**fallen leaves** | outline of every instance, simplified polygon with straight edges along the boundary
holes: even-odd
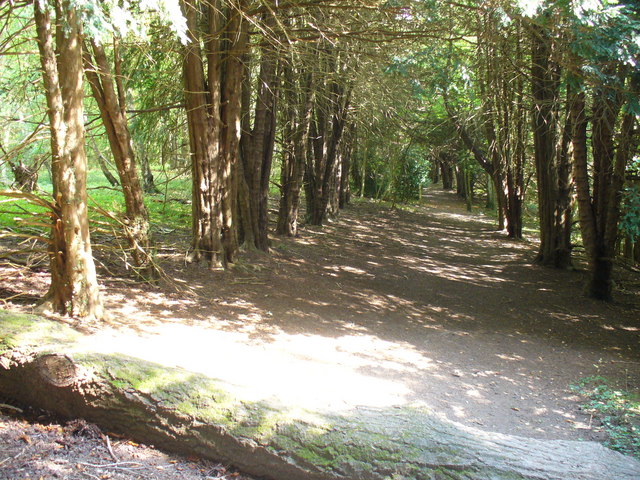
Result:
[[[0,415],[0,443],[3,455],[0,459],[0,479],[27,480],[47,480],[51,478],[63,478],[67,480],[108,479],[127,480],[175,480],[178,475],[181,480],[249,480],[249,478],[222,465],[195,457],[171,457],[148,446],[116,435],[102,433],[95,425],[77,421],[68,423],[64,427],[56,423],[46,424],[33,423]],[[109,445],[115,455],[110,454]],[[114,455],[121,461],[115,461]]]

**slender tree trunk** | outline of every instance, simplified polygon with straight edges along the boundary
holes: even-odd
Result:
[[[225,257],[222,244],[222,216],[220,208],[220,198],[221,184],[218,171],[219,151],[218,135],[219,129],[219,112],[216,112],[216,97],[219,105],[219,87],[210,97],[211,103],[207,102],[203,62],[198,26],[197,7],[195,0],[184,0],[183,7],[190,41],[185,47],[183,63],[183,73],[187,119],[189,133],[192,170],[192,246],[191,259],[197,261],[201,259],[207,260],[211,268],[222,268]],[[219,75],[212,77],[210,70],[209,83],[219,81]]]
[[[465,174],[463,165],[456,165],[455,169],[456,187],[456,194],[462,198],[466,198],[466,182],[464,176]]]
[[[343,153],[341,157],[342,162],[341,165],[341,173],[339,189],[339,208],[343,209],[346,205],[350,203],[351,190],[350,186],[351,182],[350,178],[352,169],[351,164],[351,158],[353,153],[354,145],[356,142],[356,137],[355,124],[351,123],[348,129],[348,141],[343,142]]]
[[[82,46],[80,23],[76,11],[69,1],[56,1],[55,6],[56,18],[55,45],[50,12],[45,2],[33,2],[38,42],[51,132],[53,199],[56,210],[52,232],[52,240],[49,251],[51,268],[51,285],[45,300],[45,305],[60,313],[81,317],[102,318],[104,313],[92,254],[88,220],[86,183],[87,167],[84,133]]]
[[[332,190],[331,185],[336,183],[338,168],[338,155],[340,143],[346,122],[347,112],[349,107],[351,94],[351,87],[347,87],[346,93],[343,86],[336,84],[334,89],[335,101],[335,110],[331,120],[331,129],[330,140],[326,153],[325,168],[322,180],[322,195],[319,210],[315,212],[314,219],[316,220],[314,224],[318,225],[322,224],[327,211]]]
[[[465,187],[466,195],[465,197],[467,210],[472,212],[472,204],[474,195],[473,186],[474,185],[472,173],[467,169],[465,173]]]
[[[445,190],[452,190],[454,182],[454,170],[453,161],[445,152],[441,152],[439,156],[440,158],[439,162],[441,174],[442,182],[442,188]]]
[[[554,266],[557,268],[570,268],[572,265],[571,249],[572,251],[571,238],[573,219],[573,212],[574,208],[572,198],[572,193],[574,189],[574,185],[572,177],[572,169],[571,154],[569,150],[569,146],[571,142],[572,127],[569,109],[569,101],[567,101],[567,105],[565,113],[565,121],[563,126],[558,154],[557,169],[557,176],[558,186],[556,203],[555,222],[555,252]],[[571,96],[571,87],[567,87],[567,99]]]
[[[589,265],[589,279],[587,285],[587,294],[594,298],[610,301],[612,297],[612,284],[611,280],[612,260],[608,255],[602,232],[598,225],[599,219],[597,213],[597,198],[592,199],[589,178],[587,147],[587,124],[585,96],[584,92],[578,92],[573,97],[571,107],[571,113],[573,128],[572,144],[573,150],[574,175],[578,200],[578,210],[580,218],[580,227]]]
[[[100,151],[94,138],[91,138],[90,142],[94,152],[100,168],[103,174],[109,183],[112,187],[116,187],[120,185],[118,180],[111,172],[108,167],[107,161],[103,154]]]
[[[511,221],[513,225],[513,238],[522,239],[523,231],[522,207],[525,200],[525,188],[524,169],[526,158],[526,137],[525,124],[527,120],[527,114],[524,101],[525,91],[524,75],[517,73],[516,80],[515,102],[510,102],[505,108],[512,108],[514,129],[511,133],[513,149],[511,150],[509,166],[510,198]],[[522,35],[522,29],[521,22],[517,21],[516,63],[523,66]],[[509,87],[503,82],[505,90]]]
[[[590,190],[588,166],[587,127],[585,93],[581,91],[575,91],[570,102],[570,109],[572,129],[573,173],[576,186],[579,215],[583,243],[591,266],[593,259],[597,258],[596,243],[596,224],[595,213],[592,208]]]
[[[149,219],[148,211],[144,203],[142,186],[139,179],[133,146],[126,116],[124,93],[121,76],[112,75],[104,48],[93,40],[85,50],[85,68],[92,92],[100,111],[120,180],[125,201],[125,231],[130,243],[135,264],[146,274],[151,274]],[[114,47],[115,63],[118,70],[120,62],[118,49]]]
[[[499,227],[506,230],[508,238],[522,239],[522,204],[524,200],[524,124],[526,113],[523,106],[524,82],[520,67],[523,63],[522,40],[522,30],[520,21],[514,22],[508,36],[500,33],[499,19],[488,11],[482,18],[483,28],[479,33],[479,50],[486,60],[480,65],[484,71],[479,76],[479,86],[482,99],[483,123],[486,137],[488,154],[485,160],[493,179],[498,199]]]
[[[538,211],[540,227],[540,247],[535,261],[547,265],[555,265],[557,261],[557,249],[555,231],[555,224],[556,200],[558,196],[555,162],[556,135],[558,118],[556,112],[560,85],[559,76],[551,64],[552,46],[552,39],[544,27],[531,25],[532,50],[531,61],[533,105],[533,126],[534,152],[538,191]]]
[[[329,80],[324,92],[323,98],[317,99],[315,109],[315,117],[312,123],[313,153],[309,158],[312,164],[308,166],[306,172],[310,187],[306,189],[307,195],[311,194],[311,199],[307,198],[308,214],[311,225],[322,225],[327,213],[331,192],[331,187],[336,181],[339,148],[346,121],[351,99],[352,86],[344,80],[334,77]],[[338,53],[330,49],[327,62],[329,72],[334,73],[343,68],[341,59],[337,58]]]
[[[433,184],[437,184],[440,180],[440,166],[437,157],[431,159],[430,164],[430,179]]]
[[[307,216],[310,224],[315,225],[322,225],[324,217],[324,212],[322,206],[322,200],[324,183],[324,175],[326,170],[328,141],[331,141],[326,111],[326,105],[322,105],[324,98],[318,98],[318,103],[314,107],[314,114],[311,127],[312,148],[308,160],[311,164],[307,170],[306,192],[307,204]]]
[[[339,212],[339,192],[342,179],[342,145],[339,145],[334,173],[330,178],[327,211],[327,216],[332,217],[336,217]]]
[[[626,135],[621,135],[621,143],[616,159],[616,149],[614,143],[616,121],[621,107],[621,96],[610,87],[604,86],[594,91],[591,140],[593,159],[593,177],[592,208],[594,212],[595,244],[594,248],[595,256],[591,259],[593,268],[587,289],[590,296],[607,301],[612,300],[612,281],[613,259],[615,255],[615,245],[618,233],[617,227],[622,180],[628,152],[623,153]],[[623,120],[623,127],[633,127],[633,119],[630,124]]]
[[[229,6],[227,12],[227,22],[222,45],[224,68],[222,78],[221,100],[220,165],[222,220],[222,239],[227,263],[234,263],[237,257],[239,246],[237,215],[238,208],[237,203],[240,178],[239,172],[242,102],[242,93],[244,66],[243,61],[248,45],[249,36],[247,31],[248,25],[243,16],[247,6],[248,0],[241,0]]]
[[[277,85],[278,77],[277,73],[278,65],[277,56],[273,46],[267,43],[266,38],[261,46],[260,72],[258,78],[258,90],[256,99],[253,130],[242,132],[242,164],[247,197],[246,202],[249,212],[244,209],[244,214],[248,219],[246,230],[251,229],[250,239],[254,242],[251,246],[267,252],[269,248],[268,233],[268,203],[269,183],[275,138]],[[266,28],[272,30],[275,24],[275,19],[272,14],[267,14],[262,18]]]
[[[507,229],[507,221],[505,213],[506,211],[507,200],[505,192],[504,181],[503,177],[500,171],[496,170],[491,176],[495,192],[496,190],[496,198],[498,218],[498,226],[499,230],[503,231]]]
[[[485,203],[486,208],[493,210],[496,208],[496,195],[494,187],[490,175],[485,173],[486,183],[487,187],[487,191],[486,204]]]
[[[276,233],[280,235],[296,236],[298,232],[298,215],[300,196],[308,152],[310,127],[313,107],[313,77],[311,73],[304,73],[298,76],[301,80],[301,87],[300,102],[295,101],[295,86],[293,80],[293,73],[289,66],[285,66],[284,80],[287,84],[285,94],[289,94],[287,101],[288,121],[285,127],[285,150],[282,164],[281,179],[281,196]]]

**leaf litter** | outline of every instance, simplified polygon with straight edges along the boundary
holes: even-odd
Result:
[[[62,421],[42,414],[32,418],[14,414],[17,409],[11,409],[11,416],[0,412],[0,480],[48,480],[52,479],[71,480],[258,480],[240,473],[231,467],[215,462],[194,457],[184,457],[167,454],[149,445],[140,444],[123,437],[103,431],[95,425],[81,420]]]

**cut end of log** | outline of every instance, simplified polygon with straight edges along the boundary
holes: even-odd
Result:
[[[78,372],[73,360],[66,355],[54,354],[47,354],[39,357],[34,362],[38,373],[47,384],[57,387],[68,387],[76,381]]]

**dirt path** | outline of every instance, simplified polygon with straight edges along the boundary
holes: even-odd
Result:
[[[258,398],[269,398],[320,409],[345,409],[360,405],[426,404],[450,419],[489,430],[542,438],[599,438],[586,415],[581,414],[569,386],[585,376],[600,373],[622,377],[637,387],[639,378],[639,317],[637,295],[621,295],[617,305],[604,305],[581,297],[582,276],[575,272],[558,272],[530,265],[536,247],[532,243],[507,241],[489,218],[468,215],[454,195],[430,189],[423,205],[413,211],[381,210],[377,204],[361,203],[346,210],[337,222],[322,229],[307,227],[299,240],[275,240],[273,256],[254,255],[231,272],[212,273],[204,268],[185,268],[173,273],[197,291],[198,297],[185,300],[182,295],[171,295],[169,305],[160,296],[128,291],[111,306],[128,325],[133,316],[141,317],[136,327],[155,334],[150,356],[227,380]],[[192,353],[200,349],[209,350],[221,363]],[[175,359],[167,359],[164,352],[177,348]],[[136,339],[131,341],[131,354],[139,350]]]
[[[632,387],[640,385],[640,304],[637,292],[620,294],[616,305],[606,305],[581,297],[581,273],[559,272],[530,265],[536,246],[531,242],[508,242],[487,217],[468,214],[453,194],[430,189],[422,205],[409,211],[381,210],[378,204],[363,202],[344,210],[338,221],[323,228],[306,227],[298,239],[275,239],[272,256],[251,253],[230,272],[213,272],[199,266],[185,266],[180,258],[167,258],[169,272],[196,293],[190,296],[106,281],[108,306],[113,313],[109,328],[97,328],[94,339],[105,351],[114,350],[166,364],[180,366],[224,380],[248,398],[276,400],[286,406],[328,410],[353,410],[360,406],[389,407],[408,404],[425,404],[447,418],[482,429],[539,438],[600,439],[588,416],[579,412],[577,399],[568,387],[586,375],[605,374],[623,379]]]

